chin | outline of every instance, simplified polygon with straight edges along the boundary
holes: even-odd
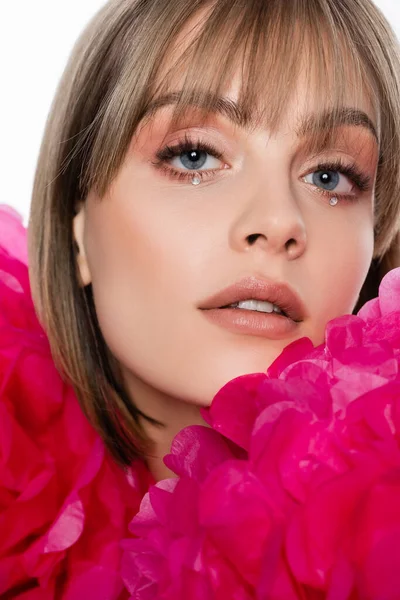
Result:
[[[218,391],[231,381],[239,377],[253,373],[265,373],[273,360],[269,361],[264,359],[257,362],[257,364],[249,363],[245,365],[242,364],[241,368],[234,369],[230,369],[221,376],[221,372],[212,374],[209,371],[208,378],[204,377],[198,384],[197,390],[194,381],[193,388],[181,397],[186,402],[193,403],[200,407],[209,407]]]

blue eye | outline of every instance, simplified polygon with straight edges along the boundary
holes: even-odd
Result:
[[[337,195],[353,195],[357,190],[361,192],[370,191],[372,184],[372,179],[368,174],[364,173],[354,164],[346,164],[340,159],[338,160],[325,162],[317,165],[314,171],[309,172],[304,178],[305,182],[314,186],[321,191]]]
[[[205,172],[211,171],[217,169],[221,169],[222,165],[221,163],[222,153],[210,144],[197,140],[192,140],[187,134],[184,140],[179,141],[175,146],[167,146],[158,152],[156,156],[160,164],[166,163],[175,169],[183,170],[182,175],[186,169],[186,173],[191,176],[190,171]]]
[[[354,188],[354,184],[348,177],[336,170],[328,169],[321,169],[321,168],[308,174],[304,179],[305,182],[313,185],[322,191],[343,194],[349,194],[353,192]]]
[[[340,176],[338,172],[334,171],[330,171],[324,170],[326,171],[317,171],[312,174],[312,183],[317,186],[325,189],[329,191],[334,191],[339,184],[340,180]]]
[[[196,150],[194,149],[180,154],[179,159],[184,167],[192,170],[196,170],[200,169],[204,166],[207,161],[208,153],[201,150]]]

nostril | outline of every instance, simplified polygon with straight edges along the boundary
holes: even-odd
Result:
[[[262,234],[256,233],[258,234],[250,234],[247,239],[250,245],[253,245],[254,243]]]
[[[290,238],[285,244],[285,249],[288,251],[293,248],[296,247],[297,243],[297,242],[294,238]]]

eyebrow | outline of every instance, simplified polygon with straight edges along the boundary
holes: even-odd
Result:
[[[310,115],[305,118],[297,132],[298,137],[305,137],[311,133],[316,128],[325,129],[326,127],[325,123],[336,127],[343,126],[347,126],[362,127],[368,130],[379,144],[379,140],[377,130],[374,124],[368,115],[363,111],[349,107],[342,107],[337,110],[330,110]]]
[[[336,110],[327,110],[320,113],[314,113],[306,116],[300,123],[296,130],[297,137],[302,138],[309,136],[311,132],[319,129],[323,130],[327,128],[327,124],[333,127],[347,126],[360,127],[368,130],[379,144],[379,140],[377,130],[372,120],[364,111],[350,107],[342,107]],[[207,92],[191,96],[189,105],[201,109],[212,107],[211,112],[221,115],[227,118],[237,126],[244,128],[256,125],[257,122],[254,115],[250,116],[245,114],[237,103],[230,99],[216,96]],[[157,111],[166,106],[177,104],[181,97],[181,92],[172,92],[155,99],[146,109],[142,118],[151,119]]]

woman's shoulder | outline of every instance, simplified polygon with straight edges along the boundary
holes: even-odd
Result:
[[[137,511],[148,484],[146,468],[140,462],[125,472],[114,463],[107,453],[101,440],[84,416],[73,390],[61,377],[54,364],[47,338],[36,317],[30,293],[26,247],[26,232],[18,216],[10,209],[0,207],[0,532],[0,593],[11,597],[79,599],[90,589],[88,596],[108,600],[121,597],[123,586],[119,573],[120,555],[120,540],[128,535],[128,524]]]

